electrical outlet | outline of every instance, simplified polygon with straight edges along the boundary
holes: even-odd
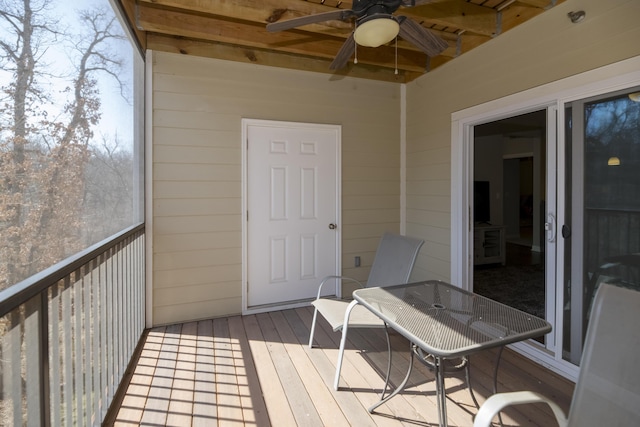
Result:
[[[355,263],[354,261],[355,267],[360,267],[361,263],[361,259],[360,256],[355,256]]]

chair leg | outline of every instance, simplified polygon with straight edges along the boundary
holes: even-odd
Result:
[[[342,363],[348,328],[348,325],[350,314],[353,309],[358,303],[355,299],[348,306],[345,313],[345,316],[342,328],[342,335],[340,343],[338,358],[336,367],[336,371],[334,381],[334,390],[338,391],[339,384],[340,374]]]
[[[342,328],[342,334],[340,343],[337,363],[334,381],[334,390],[338,390],[339,386],[339,382],[342,363],[344,351],[346,340],[348,325],[345,323]]]
[[[318,310],[314,306],[314,313],[310,332],[309,343],[309,348],[313,348],[313,341],[316,324]]]

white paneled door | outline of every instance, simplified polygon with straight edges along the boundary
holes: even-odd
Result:
[[[245,204],[247,209],[246,226],[246,300],[248,308],[267,305],[283,305],[315,297],[321,277],[337,274],[339,269],[339,175],[340,126],[252,120],[245,120],[243,128],[247,139],[246,156],[246,193]],[[335,284],[325,291],[330,295],[336,293]]]

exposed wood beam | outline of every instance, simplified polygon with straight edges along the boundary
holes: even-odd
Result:
[[[487,36],[495,35],[497,22],[497,13],[494,9],[481,6],[461,0],[446,0],[446,1],[431,3],[426,5],[403,9],[403,15],[409,16],[418,22],[446,27],[450,27],[475,33]]]
[[[545,10],[559,3],[553,0],[518,0],[517,2]]]
[[[337,78],[346,75],[393,82],[408,82],[428,71],[432,70],[566,0],[424,0],[417,7],[400,7],[395,14],[409,17],[448,42],[449,48],[434,58],[428,58],[414,46],[401,38],[397,40],[397,74],[395,73],[396,51],[394,42],[376,49],[357,47],[358,65],[348,64],[346,68],[336,73],[329,70],[329,64],[353,30],[354,22],[330,21],[308,25],[290,30],[273,33],[266,32],[266,24],[338,9],[351,9],[352,0],[113,0],[121,5],[142,47],[158,50],[332,74]]]
[[[503,16],[502,23],[503,21],[502,31],[507,31],[515,27],[544,12],[544,9],[527,4],[521,1],[517,1],[502,11]]]
[[[125,0],[117,2],[124,13],[124,15],[129,21],[130,27],[143,50],[147,48],[146,45],[146,39],[145,35],[143,31],[135,27],[135,18],[134,20],[135,12],[135,5],[133,0]]]
[[[212,15],[257,23],[265,25],[272,19],[279,21],[335,10],[335,7],[304,1],[291,1],[287,3],[287,7],[283,9],[281,0],[267,0],[260,2],[249,0],[235,0],[231,2],[203,0],[137,0],[141,4],[169,7],[184,11],[195,11],[205,14]],[[400,8],[397,14],[413,17],[419,22],[425,22],[429,24],[455,28],[489,36],[494,34],[496,27],[496,11],[491,8],[483,7],[461,0],[437,0],[429,4],[408,8]],[[310,32],[347,38],[354,27],[351,22],[331,21],[321,23],[308,25],[300,28]],[[341,2],[340,9],[347,9],[351,8],[351,2]],[[463,13],[467,16],[458,16]]]
[[[222,1],[200,0],[138,0],[139,2],[151,5],[171,7],[185,11],[194,11],[202,13],[257,23],[264,25],[270,22],[280,21],[334,10],[336,8],[305,1],[289,2],[284,9],[282,0],[268,0],[260,1],[246,0]],[[305,30],[311,30],[318,33],[331,35],[342,34],[346,39],[354,26],[349,22],[329,21],[324,23],[305,26]],[[349,9],[348,5],[340,9]]]
[[[300,70],[331,74],[338,78],[345,76],[400,83],[406,83],[423,74],[400,70],[397,75],[392,68],[375,68],[364,65],[355,66],[351,64],[344,69],[336,72],[329,70],[330,60],[326,60],[285,54],[261,49],[246,48],[219,43],[179,38],[150,33],[148,37],[148,48],[154,50],[241,62]]]
[[[137,0],[141,3],[147,3],[151,4],[201,12],[214,15],[224,16],[264,23],[269,22],[268,18],[278,11],[282,19],[290,19],[296,17],[325,12],[335,9],[335,7],[306,1],[294,1],[284,2],[281,0],[263,0],[259,1],[253,0],[215,1],[207,0]],[[350,7],[348,2],[340,2],[344,5],[339,9],[347,9]],[[282,8],[284,3],[286,3],[286,8]]]
[[[313,56],[325,59],[332,59],[343,44],[343,40],[330,37],[321,37],[302,31],[285,31],[277,33],[269,33],[262,25],[242,22],[223,20],[175,11],[170,15],[161,9],[140,4],[138,11],[138,26],[145,31],[168,34],[176,36],[238,45],[248,47],[266,49],[276,49],[283,52]],[[395,48],[384,46],[376,49],[364,48],[358,48],[358,59],[360,63],[389,67],[393,67],[395,59]],[[399,69],[421,72],[425,71],[426,56],[420,52],[398,49],[398,65]]]

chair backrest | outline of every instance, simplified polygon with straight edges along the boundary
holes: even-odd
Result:
[[[587,331],[579,375],[569,413],[568,426],[623,426],[640,425],[640,292],[603,283],[598,290],[593,304],[591,318]]]
[[[367,287],[378,286],[385,286],[408,283],[417,255],[424,241],[419,239],[386,232],[381,238],[369,275],[366,285]]]

